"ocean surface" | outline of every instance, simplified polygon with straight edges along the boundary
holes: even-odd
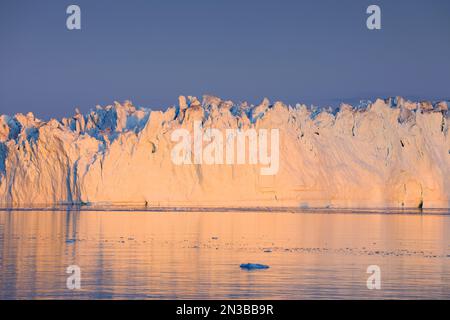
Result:
[[[282,299],[450,299],[450,216],[448,212],[310,211],[281,211],[228,210],[189,212],[117,210],[6,210],[0,211],[0,299]],[[381,289],[370,290],[367,286],[367,268],[374,265],[380,267]],[[68,266],[78,266],[80,271],[80,289],[68,289]],[[259,263],[271,267],[263,270],[247,270],[239,268],[242,263]]]

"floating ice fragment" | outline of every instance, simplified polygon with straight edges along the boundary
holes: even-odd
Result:
[[[251,270],[268,269],[269,267],[269,266],[261,264],[258,264],[249,263],[245,264],[241,264],[240,267],[242,269]]]

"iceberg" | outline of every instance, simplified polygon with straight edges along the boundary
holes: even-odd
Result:
[[[77,110],[72,117],[42,121],[32,114],[0,115],[0,207],[33,207],[55,205],[94,205],[103,204],[154,207],[279,207],[332,208],[450,208],[450,147],[448,102],[413,102],[400,97],[376,100],[354,107],[343,103],[337,110],[311,108],[302,104],[288,106],[281,102],[272,103],[266,98],[260,105],[240,104],[205,95],[201,101],[195,97],[180,97],[177,104],[162,111],[138,108],[128,101],[103,107],[98,106],[87,114],[82,114]],[[176,129],[192,130],[195,121],[200,121],[204,129],[279,129],[279,171],[273,176],[262,176],[258,165],[238,163],[177,165],[170,160],[174,144],[171,140],[171,133]]]
[[[270,267],[266,265],[260,264],[249,263],[245,264],[241,264],[240,267],[241,269],[250,270],[258,270],[269,269]]]

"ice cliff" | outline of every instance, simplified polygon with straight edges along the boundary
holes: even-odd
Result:
[[[315,207],[450,207],[450,148],[448,103],[412,102],[402,98],[392,98],[356,107],[344,104],[336,110],[327,110],[299,105],[292,107],[279,102],[272,104],[266,99],[259,105],[237,104],[206,95],[201,102],[193,97],[180,97],[176,106],[170,107],[164,112],[136,108],[129,102],[98,108],[85,115],[78,112],[72,117],[59,120],[41,121],[32,114],[0,117],[0,206],[35,206],[59,204],[122,204],[154,206],[205,206],[260,207],[264,206]],[[275,176],[263,176],[256,165],[174,165],[170,157],[173,144],[169,135],[176,127],[191,130],[194,121],[202,121],[204,128],[280,128],[280,168]]]

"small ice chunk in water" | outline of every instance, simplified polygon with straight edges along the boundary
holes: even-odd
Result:
[[[258,264],[249,263],[245,264],[241,264],[240,267],[242,269],[251,270],[268,269],[269,267],[269,266],[261,264]]]

